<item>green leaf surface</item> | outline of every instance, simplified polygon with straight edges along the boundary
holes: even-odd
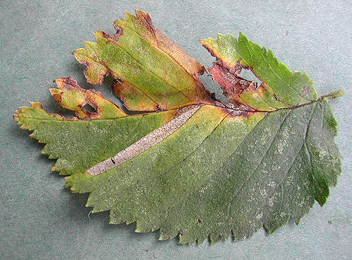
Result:
[[[334,138],[337,134],[337,124],[327,100],[341,96],[342,92],[334,92],[326,96],[318,97],[311,81],[305,73],[292,72],[284,65],[278,62],[271,52],[247,40],[242,33],[238,39],[230,35],[219,35],[218,40],[210,39],[200,41],[217,59],[209,72],[222,89],[229,100],[229,104],[224,104],[211,97],[199,82],[197,74],[203,72],[203,67],[182,51],[155,27],[146,13],[138,10],[136,16],[126,14],[126,19],[114,22],[117,33],[111,37],[99,31],[96,35],[97,43],[86,43],[84,49],[79,49],[74,53],[78,61],[87,65],[85,74],[89,82],[96,84],[101,83],[105,74],[110,73],[118,80],[114,86],[116,93],[124,102],[125,107],[132,111],[153,111],[134,114],[125,113],[113,103],[94,90],[83,90],[70,78],[57,79],[58,88],[49,91],[60,106],[74,112],[76,117],[70,118],[46,112],[39,103],[32,103],[32,107],[22,107],[15,113],[15,120],[24,128],[34,132],[30,135],[45,145],[42,152],[57,161],[52,170],[68,176],[66,186],[74,193],[90,193],[87,206],[93,208],[93,212],[110,211],[110,224],[136,222],[136,232],[160,231],[160,239],[171,239],[178,236],[180,243],[200,243],[209,238],[211,243],[226,239],[231,235],[235,241],[249,237],[262,226],[269,234],[291,220],[297,223],[306,214],[316,201],[322,206],[329,195],[329,186],[334,186],[341,171],[341,160]],[[238,75],[242,69],[250,69],[262,82],[260,86]],[[88,103],[96,112],[88,112],[83,109]]]

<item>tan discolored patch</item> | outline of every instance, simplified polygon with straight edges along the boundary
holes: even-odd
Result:
[[[179,109],[178,113],[176,114],[175,118],[166,124],[150,133],[130,146],[116,154],[115,156],[105,160],[87,170],[86,173],[90,175],[95,176],[107,171],[135,157],[151,148],[168,137],[176,131],[190,119],[201,107],[200,105],[192,105],[194,106],[189,106]]]

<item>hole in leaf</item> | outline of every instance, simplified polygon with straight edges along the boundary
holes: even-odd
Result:
[[[249,69],[242,69],[240,73],[237,75],[240,77],[247,80],[257,82],[258,87],[262,82],[255,76],[255,74]]]
[[[228,103],[228,102],[227,98],[224,95],[221,88],[220,87],[212,78],[210,74],[204,73],[205,74],[201,75],[198,76],[200,80],[204,86],[206,90],[207,90],[211,93],[213,93],[215,94],[215,98],[223,103]]]
[[[87,104],[85,104],[82,108],[84,112],[95,113],[96,111],[91,105]]]

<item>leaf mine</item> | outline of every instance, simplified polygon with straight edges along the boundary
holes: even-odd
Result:
[[[123,150],[113,157],[106,160],[92,167],[86,171],[90,175],[97,175],[109,170],[133,158],[146,151],[169,136],[182,126],[187,120],[193,116],[200,108],[200,106],[190,106],[179,109],[177,112],[174,119],[173,119],[166,124],[155,130],[139,140],[130,146]]]

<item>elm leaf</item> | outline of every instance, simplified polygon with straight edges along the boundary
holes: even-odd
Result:
[[[161,240],[179,237],[179,242],[184,244],[201,243],[208,238],[213,243],[232,237],[235,241],[247,238],[263,226],[269,234],[290,221],[299,222],[315,203],[324,204],[341,171],[341,158],[334,139],[337,134],[337,124],[328,101],[343,95],[341,90],[318,98],[312,81],[306,73],[292,72],[275,58],[272,52],[250,41],[242,34],[237,38],[231,35],[219,35],[217,40],[211,38],[200,41],[217,59],[212,68],[207,70],[223,91],[230,103],[222,103],[207,92],[196,76],[205,70],[199,63],[185,53],[154,26],[149,15],[141,11],[136,11],[136,16],[126,13],[126,19],[115,21],[116,35],[110,36],[102,32],[96,33],[96,43],[85,42],[85,48],[74,51],[75,58],[87,67],[85,73],[88,83],[101,84],[104,76],[110,73],[116,80],[114,85],[115,93],[120,97],[128,111],[124,111],[97,91],[83,89],[71,78],[56,79],[58,88],[49,90],[58,105],[75,113],[75,117],[68,118],[61,115],[45,111],[41,104],[32,102],[32,107],[21,107],[14,116],[21,128],[33,131],[30,136],[45,144],[42,153],[57,160],[52,170],[68,176],[66,186],[74,193],[89,193],[87,204],[95,212],[110,211],[110,224],[136,223],[136,232],[147,232],[159,230]],[[244,68],[251,71],[260,79],[261,85],[239,75]],[[85,105],[91,106],[95,111],[91,112],[84,110]]]

